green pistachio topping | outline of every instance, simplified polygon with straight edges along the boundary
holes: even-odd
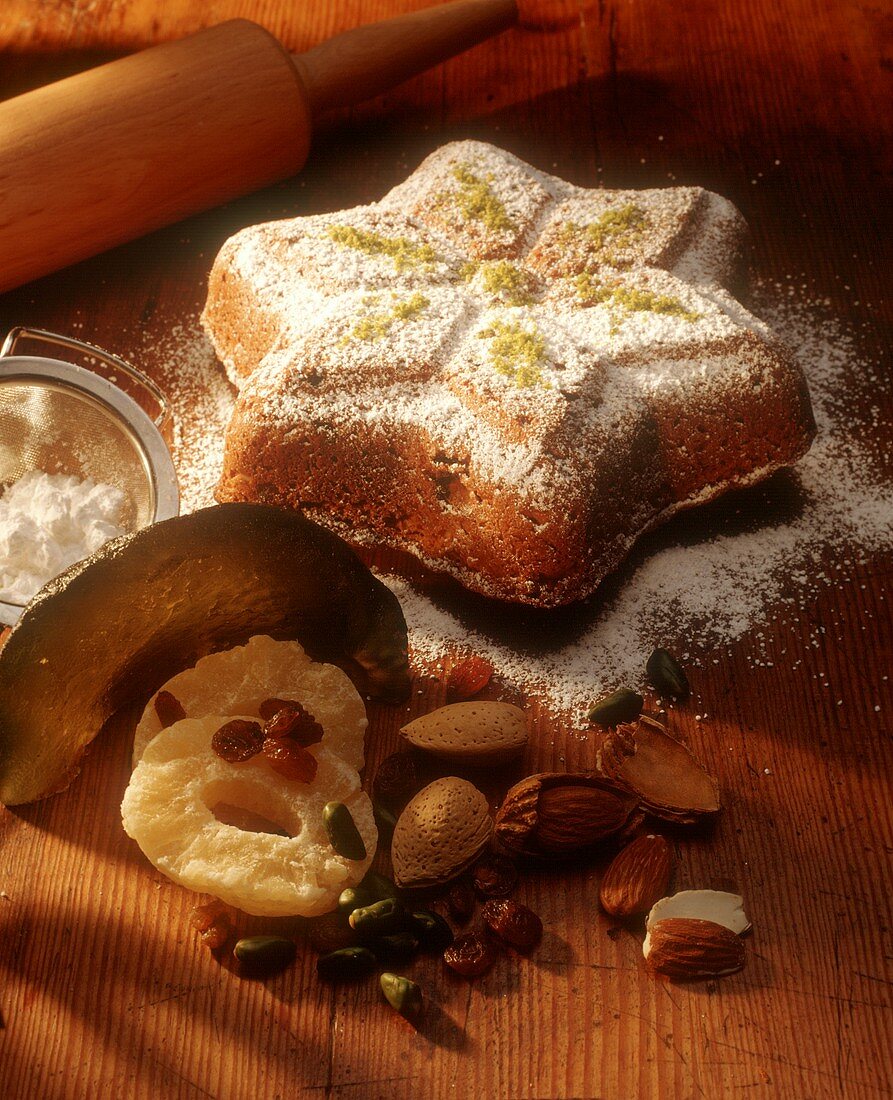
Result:
[[[354,340],[369,342],[384,338],[396,322],[404,322],[414,319],[430,305],[429,299],[419,292],[415,292],[409,299],[396,300],[389,310],[377,310],[359,318],[348,335],[341,343],[349,343]],[[377,303],[377,298],[364,299],[364,305],[371,306]]]
[[[453,167],[452,174],[459,184],[459,188],[449,196],[458,206],[461,213],[468,220],[480,222],[493,232],[513,232],[516,228],[505,207],[490,185],[491,176],[485,179],[475,175],[467,164],[458,164]]]
[[[534,299],[531,276],[523,269],[517,265],[505,260],[478,262],[471,261],[462,266],[460,273],[465,280],[469,282],[479,275],[484,292],[492,298],[498,299],[512,306],[521,306],[530,304]]]
[[[438,257],[430,245],[413,240],[407,237],[389,237],[374,231],[369,231],[346,225],[333,225],[327,228],[327,236],[336,243],[374,256],[386,256],[393,260],[396,270],[401,271],[412,268],[430,265],[436,262]]]
[[[630,245],[641,234],[649,223],[645,210],[633,203],[627,203],[621,207],[605,210],[595,221],[583,226],[570,222],[565,223],[560,235],[560,241],[565,244],[575,240],[582,240],[587,251],[601,256],[610,261],[614,255],[614,249]]]
[[[543,380],[542,365],[545,359],[545,342],[536,328],[526,329],[516,322],[496,321],[479,335],[490,340],[489,350],[490,362],[496,372],[511,379],[520,388],[539,386],[550,388],[549,383]]]
[[[600,283],[587,271],[572,279],[580,305],[607,304],[623,313],[648,312],[678,317],[690,323],[697,321],[701,315],[689,309],[677,298],[669,295],[659,294],[639,288]]]

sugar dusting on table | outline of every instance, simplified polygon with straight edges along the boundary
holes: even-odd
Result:
[[[649,542],[654,548],[619,585],[611,602],[579,617],[577,635],[544,651],[526,652],[462,622],[396,575],[384,578],[403,603],[416,663],[435,667],[447,656],[470,649],[489,658],[503,680],[540,696],[548,708],[582,726],[587,707],[601,692],[622,684],[641,686],[646,658],[655,645],[667,645],[686,663],[698,665],[746,636],[759,640],[759,627],[780,614],[795,624],[806,601],[823,587],[845,583],[852,570],[875,553],[893,548],[893,490],[877,472],[880,448],[853,431],[850,407],[855,390],[877,388],[881,381],[871,364],[860,360],[853,336],[816,306],[797,301],[777,285],[759,286],[754,309],[794,350],[809,381],[818,427],[818,437],[785,486],[751,491],[745,522],[729,532],[722,521],[699,521],[695,541],[668,542],[659,534]],[[177,421],[174,455],[180,478],[184,513],[214,503],[213,491],[222,466],[223,434],[232,408],[233,392],[197,321],[177,328],[153,349],[159,380],[170,392]],[[773,497],[779,491],[793,496],[782,520]],[[878,406],[869,411],[875,426],[889,431]],[[678,524],[666,531],[670,539],[681,530]],[[765,504],[769,520],[756,513]]]
[[[186,324],[177,324],[163,337],[157,338],[143,354],[152,366],[153,376],[171,400],[174,423],[174,436],[171,447],[181,494],[181,513],[186,514],[215,503],[214,489],[222,467],[225,430],[231,415],[235,393],[196,317]]]

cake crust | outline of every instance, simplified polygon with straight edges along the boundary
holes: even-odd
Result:
[[[355,540],[397,546],[489,596],[546,607],[572,602],[591,593],[643,533],[678,511],[763,478],[806,452],[815,430],[805,381],[790,352],[730,294],[741,268],[746,227],[731,202],[697,188],[621,192],[578,188],[533,169],[505,151],[473,141],[441,147],[378,204],[251,227],[227,241],[212,268],[203,323],[240,394],[230,423],[218,499],[286,503]]]

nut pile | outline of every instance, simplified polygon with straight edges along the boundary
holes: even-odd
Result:
[[[645,918],[644,957],[648,971],[676,980],[716,977],[739,970],[744,964],[744,935],[750,928],[739,896],[707,889],[668,894],[676,863],[672,843],[653,830],[656,822],[678,827],[710,821],[721,809],[717,783],[682,742],[643,710],[643,697],[624,688],[593,707],[593,721],[606,727],[594,772],[531,774],[510,787],[493,817],[487,798],[467,779],[449,774],[429,781],[431,765],[492,768],[518,758],[527,744],[526,718],[520,708],[497,702],[473,702],[467,697],[489,680],[489,671],[471,658],[457,666],[450,681],[453,703],[411,721],[400,733],[409,747],[384,758],[371,780],[376,820],[390,826],[394,881],[370,869],[358,884],[342,890],[336,911],[309,922],[309,943],[318,952],[317,975],[326,983],[362,980],[378,973],[383,998],[395,1011],[417,1026],[425,1003],[420,984],[400,972],[421,955],[440,955],[446,968],[469,980],[487,974],[502,954],[529,955],[541,942],[544,926],[535,912],[512,897],[519,880],[519,864],[616,850],[600,883],[599,902],[606,915],[634,926]],[[274,707],[271,699],[263,727],[217,731],[228,753],[266,751],[267,743],[315,737],[312,715]],[[233,951],[243,974],[273,974],[295,961],[295,941],[263,936],[239,940]],[[344,806],[330,805],[324,811],[331,844],[344,857],[363,859],[362,840]],[[648,663],[648,678],[661,693],[682,700],[690,691],[684,672],[666,651],[657,650]],[[211,906],[197,909],[194,924],[207,946],[218,950],[233,934],[225,916]],[[463,930],[479,912],[477,926]]]

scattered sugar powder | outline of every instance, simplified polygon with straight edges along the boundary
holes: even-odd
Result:
[[[232,411],[235,391],[229,383],[197,318],[189,323],[176,325],[164,336],[156,339],[139,353],[139,361],[147,364],[153,376],[171,401],[174,425],[171,447],[181,494],[181,513],[185,514],[214,504],[214,490],[222,468],[225,430]]]
[[[399,577],[384,578],[404,605],[415,660],[425,666],[468,647],[490,659],[503,678],[542,698],[547,707],[574,723],[583,725],[587,708],[602,693],[620,685],[641,686],[647,657],[656,645],[665,645],[695,666],[769,620],[770,612],[799,607],[822,587],[843,581],[851,570],[875,553],[893,549],[893,488],[879,473],[880,447],[862,439],[852,420],[853,398],[862,397],[876,438],[888,435],[890,426],[869,394],[881,384],[870,365],[860,360],[853,337],[815,307],[783,298],[778,287],[766,285],[757,290],[757,311],[794,350],[809,382],[818,428],[813,447],[791,472],[781,472],[764,484],[737,495],[737,512],[731,515],[728,501],[685,515],[647,540],[627,565],[585,606],[542,614],[508,608],[494,631],[494,612],[479,614],[473,602],[463,601],[461,615],[434,603]]]

